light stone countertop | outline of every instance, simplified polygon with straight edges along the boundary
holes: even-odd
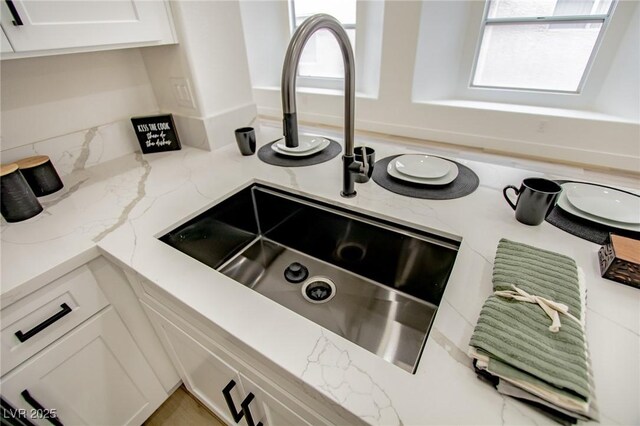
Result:
[[[517,223],[500,190],[507,184],[518,185],[524,177],[541,176],[592,181],[639,190],[639,180],[569,167],[438,146],[402,144],[399,138],[358,137],[356,141],[376,149],[377,160],[392,154],[419,152],[446,156],[467,165],[480,176],[480,187],[468,197],[447,201],[413,199],[390,193],[373,182],[357,185],[358,196],[350,199],[341,198],[341,156],[321,165],[297,168],[281,168],[262,163],[257,156],[242,157],[233,143],[212,153],[186,147],[181,151],[147,155],[134,154],[65,176],[66,191],[45,203],[45,212],[20,224],[1,223],[1,303],[4,307],[103,252],[125,264],[276,364],[371,424],[546,424],[552,421],[512,398],[505,398],[476,378],[465,350],[485,298],[490,294],[493,260],[498,241],[503,237],[572,256],[586,273],[588,294],[587,329],[602,424],[640,424],[640,290],[600,278],[597,256],[598,245],[574,237],[546,223],[534,228]],[[160,242],[156,237],[253,182],[261,182],[392,221],[463,237],[459,253],[422,356],[414,376]],[[314,129],[318,133],[341,139],[334,129]],[[262,142],[278,131],[263,125]]]

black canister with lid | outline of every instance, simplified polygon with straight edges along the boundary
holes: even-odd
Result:
[[[63,183],[48,156],[42,155],[20,159],[16,163],[27,182],[37,197],[45,196],[53,193],[63,188]]]
[[[14,163],[1,166],[0,171],[0,207],[1,213],[7,222],[19,222],[30,218],[40,213],[43,209],[32,190],[20,171],[17,164]]]

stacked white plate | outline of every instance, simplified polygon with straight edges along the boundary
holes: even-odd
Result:
[[[428,155],[414,154],[402,155],[390,161],[387,167],[387,173],[394,178],[408,182],[426,185],[432,185],[437,186],[449,184],[458,176],[459,171],[456,164],[448,160]]]
[[[636,231],[640,231],[640,196],[620,191],[612,188],[591,184],[570,182],[562,184],[563,191],[558,201],[558,207],[572,214],[590,221],[609,226]]]
[[[329,146],[331,142],[330,140],[320,136],[301,134],[299,136],[298,147],[287,147],[284,139],[276,142],[271,145],[271,148],[277,153],[284,156],[297,157],[303,157],[317,154]]]

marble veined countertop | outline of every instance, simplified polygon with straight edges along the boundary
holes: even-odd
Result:
[[[148,155],[133,154],[65,176],[66,191],[46,202],[43,214],[18,224],[1,223],[1,302],[4,307],[105,251],[298,378],[370,424],[545,424],[551,421],[520,402],[499,395],[494,389],[477,379],[465,351],[485,297],[490,294],[493,260],[498,241],[503,237],[572,256],[586,273],[588,294],[587,329],[602,424],[640,424],[640,290],[600,278],[597,257],[599,246],[568,234],[547,223],[532,228],[518,223],[500,191],[507,184],[518,185],[524,177],[542,176],[600,182],[638,190],[638,179],[568,167],[434,145],[413,145],[398,138],[358,137],[356,141],[376,149],[377,158],[403,153],[431,153],[455,159],[473,169],[481,179],[479,189],[464,198],[446,201],[413,199],[390,193],[371,181],[357,186],[358,196],[350,199],[341,198],[341,156],[320,165],[296,168],[275,167],[261,162],[257,156],[242,157],[231,138],[228,145],[212,153],[187,147],[180,151]],[[463,237],[459,253],[416,373],[410,374],[160,242],[156,237],[252,182],[261,182],[392,221]],[[266,143],[278,129],[263,125],[258,144]],[[341,139],[334,129],[314,129],[330,137]]]

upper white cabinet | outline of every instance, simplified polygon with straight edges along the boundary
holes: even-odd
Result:
[[[0,20],[4,32],[14,52],[60,51],[61,53],[124,47],[176,43],[168,2],[160,0],[77,0],[73,1],[43,0],[7,0],[2,2]]]

